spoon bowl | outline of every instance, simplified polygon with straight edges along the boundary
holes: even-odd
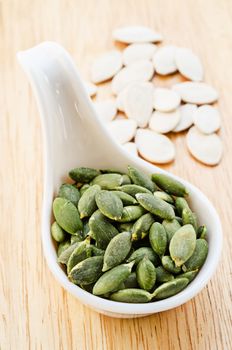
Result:
[[[30,49],[17,54],[18,59],[31,84],[37,100],[43,130],[44,142],[44,184],[42,218],[42,240],[44,253],[49,267],[56,278],[63,287],[83,303],[101,313],[115,317],[127,318],[140,317],[174,308],[186,302],[195,296],[207,283],[212,276],[218,263],[222,246],[222,232],[220,220],[216,211],[212,204],[199,189],[186,181],[171,174],[130,154],[114,141],[96,113],[82,81],[71,58],[64,48],[53,42],[45,42]],[[189,189],[191,206],[197,214],[201,224],[206,224],[208,229],[209,252],[205,263],[196,277],[183,291],[172,297],[166,299],[145,304],[134,304],[115,302],[92,295],[70,282],[62,267],[57,262],[57,255],[56,248],[51,236],[50,229],[52,221],[52,203],[60,185],[65,181],[69,170],[75,167],[84,166],[100,169],[113,168],[126,172],[128,164],[134,166],[148,174],[156,172],[167,174],[180,181]]]

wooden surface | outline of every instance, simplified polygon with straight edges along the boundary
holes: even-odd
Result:
[[[1,81],[0,90],[0,136],[1,230],[0,259],[0,309],[1,313],[0,334],[0,350],[16,349],[71,350],[114,350],[193,349],[232,350],[231,296],[232,256],[231,210],[232,160],[231,146],[232,132],[232,20],[232,2],[228,0],[159,0],[87,0],[81,1],[63,0],[5,0],[0,2],[0,77]],[[88,68],[93,56],[114,46],[110,35],[114,27],[129,24],[144,24],[156,28],[163,34],[166,42],[193,48],[201,57],[205,67],[206,80],[220,91],[219,105],[223,118],[222,136],[224,145],[224,158],[219,166],[212,168],[204,166],[192,159],[186,149],[183,137],[176,137],[177,159],[168,169],[199,186],[213,202],[220,214],[224,231],[224,245],[222,257],[218,270],[206,288],[190,302],[174,310],[139,319],[122,320],[109,318],[88,309],[61,288],[48,269],[42,253],[40,237],[40,222],[43,178],[41,129],[36,104],[30,87],[16,60],[16,52],[30,47],[44,40],[56,40],[70,51],[82,72],[88,79]]]

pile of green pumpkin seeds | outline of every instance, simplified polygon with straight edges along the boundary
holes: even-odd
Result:
[[[114,170],[99,170],[83,167],[75,168],[68,173],[74,184],[65,183],[61,185],[58,194],[53,203],[53,212],[56,221],[51,225],[51,233],[58,246],[57,254],[59,263],[63,265],[67,273],[69,280],[83,289],[97,296],[120,302],[135,303],[143,303],[168,298],[182,291],[195,277],[204,263],[208,253],[207,232],[206,226],[198,226],[197,216],[190,208],[186,198],[189,192],[182,183],[164,174],[156,173],[150,176],[129,165],[127,174]]]

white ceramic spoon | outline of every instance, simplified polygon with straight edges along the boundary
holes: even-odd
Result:
[[[69,54],[58,44],[51,42],[45,42],[33,48],[18,53],[18,59],[30,81],[37,99],[44,135],[44,167],[45,171],[42,219],[42,239],[44,251],[49,267],[62,286],[86,305],[102,313],[116,317],[138,317],[170,309],[185,303],[198,293],[206,284],[211,277],[218,263],[222,245],[222,233],[220,221],[217,213],[211,203],[200,190],[181,178],[180,180],[189,188],[191,205],[197,214],[201,223],[205,223],[208,228],[209,253],[206,261],[197,277],[180,293],[170,298],[146,304],[132,304],[110,301],[93,295],[83,290],[69,281],[65,273],[57,261],[56,249],[50,233],[50,227],[52,220],[52,201],[59,187],[66,178],[68,171],[72,168],[80,166],[88,166],[96,168],[116,168],[126,171],[128,163],[135,166],[149,174],[155,172],[167,173],[166,172],[128,153],[111,138],[94,109],[75,66]],[[177,179],[174,175],[168,174]]]

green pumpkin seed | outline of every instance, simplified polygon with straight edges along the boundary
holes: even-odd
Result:
[[[71,235],[71,239],[70,240],[71,244],[76,243],[74,242],[79,242],[83,241],[84,238],[83,237],[81,233],[82,232],[76,232],[75,235]]]
[[[76,207],[80,198],[80,193],[78,189],[73,185],[69,184],[62,184],[60,188],[58,193],[58,197],[64,198],[70,201],[71,201]]]
[[[82,194],[91,186],[88,184],[83,184],[85,185],[81,185],[83,186],[81,187],[79,193],[80,191],[80,196],[84,195]]]
[[[132,272],[124,281],[123,284],[124,282],[124,288],[120,288],[120,289],[137,288],[138,286],[137,278],[136,276],[136,272]]]
[[[123,179],[122,175],[118,174],[101,174],[94,178],[92,182],[93,185],[98,185],[102,188],[100,189],[110,190],[115,189],[122,184],[123,180]]]
[[[183,197],[189,194],[189,193],[185,186],[177,180],[167,175],[163,174],[157,174],[159,173],[155,174],[152,174],[151,178],[159,188],[160,188],[164,191],[172,195]]]
[[[156,268],[156,280],[158,283],[162,283],[167,282],[174,280],[174,276],[172,274],[165,270],[163,266],[159,266],[157,267]]]
[[[173,274],[177,274],[181,272],[181,267],[176,267],[170,256],[163,256],[161,260],[163,267],[169,272]]]
[[[78,205],[78,209],[80,213],[80,218],[90,217],[97,208],[95,198],[97,194],[101,190],[100,186],[96,185],[92,185],[94,186],[89,187],[83,194],[79,201]]]
[[[90,230],[88,221],[84,221],[83,223],[83,227],[82,234],[83,238],[86,238],[89,233]]]
[[[150,291],[153,287],[155,285],[156,277],[156,271],[154,266],[150,260],[146,257],[144,257],[139,263],[137,266],[136,273],[138,283],[141,288],[145,290]]]
[[[127,174],[123,174],[122,177],[122,185],[124,185],[131,184],[131,180],[129,176]]]
[[[86,240],[79,243],[70,256],[67,263],[67,273],[69,273],[76,264],[85,259],[91,256],[90,242],[90,238],[89,236]]]
[[[197,231],[197,238],[206,239],[207,237],[207,229],[205,225],[203,225],[199,227]]]
[[[188,203],[185,198],[179,197],[178,196],[175,200],[175,204],[177,211],[180,216],[182,216],[182,213],[184,209],[190,209]]]
[[[58,247],[57,254],[58,259],[60,255],[67,249],[68,249],[68,248],[71,244],[70,245],[70,241],[63,241],[65,242],[61,242]]]
[[[53,212],[56,220],[60,227],[64,229],[66,231],[71,234],[74,234],[76,231],[81,230],[83,225],[80,219],[79,213],[77,209],[73,203],[68,200],[64,198],[56,198],[53,203]]]
[[[193,270],[200,269],[204,263],[206,259],[208,252],[208,244],[206,240],[204,239],[197,239],[196,242],[195,250],[194,251],[190,258],[184,263],[183,267],[182,267],[184,272],[190,271]]]
[[[153,193],[155,197],[156,197],[165,201],[171,204],[174,204],[174,200],[173,197],[165,192],[159,191],[157,191]]]
[[[195,213],[193,213],[190,209],[184,208],[182,212],[182,217],[183,225],[191,224],[194,228],[196,231],[197,229],[197,225]]]
[[[104,255],[104,259],[103,272],[108,270],[115,266],[119,265],[126,257],[130,251],[132,246],[131,239],[131,233],[129,232],[122,232],[112,238],[107,247]]]
[[[116,221],[120,222],[129,222],[133,221],[137,219],[143,215],[145,211],[142,206],[127,206],[123,208],[123,210],[121,218]]]
[[[132,232],[132,229],[134,224],[130,222],[126,223],[119,223],[118,226],[117,225],[119,231],[121,232],[125,231],[130,232]]]
[[[86,259],[80,262],[76,265],[73,267],[68,276],[71,282],[78,285],[87,285],[96,282],[101,275],[102,274],[103,258],[102,256],[94,256]]]
[[[123,281],[130,275],[132,267],[134,263],[132,262],[128,264],[124,264],[117,266],[106,272],[99,278],[94,286],[93,290],[93,294],[96,295],[100,295],[118,290],[118,289]]]
[[[102,213],[104,215],[109,218],[113,220],[117,220],[121,218],[123,210],[123,204],[120,198],[111,191],[102,190],[96,194],[96,202],[97,206]]]
[[[158,255],[149,247],[141,247],[134,251],[127,260],[127,262],[135,261],[135,265],[136,265],[145,257],[146,257],[156,266],[158,266],[160,264],[160,260]]]
[[[150,228],[154,221],[155,221],[153,216],[149,213],[147,213],[143,215],[134,223],[132,230],[132,240],[139,240],[144,238],[148,233]]]
[[[67,249],[62,249],[62,250],[59,255],[58,258],[58,262],[64,264],[66,264],[67,265],[69,258],[70,257],[72,253],[80,243],[81,242],[77,242],[73,244],[68,246]]]
[[[173,209],[170,204],[160,199],[155,197],[151,194],[143,193],[139,193],[135,196],[141,206],[153,214],[161,218],[170,220],[174,218],[175,214]]]
[[[189,282],[190,281],[186,278],[177,278],[179,279],[175,279],[172,281],[164,283],[157,288],[153,293],[153,297],[158,300],[167,298],[172,296],[178,293],[184,289],[186,287]]]
[[[171,220],[163,220],[162,224],[165,229],[165,230],[167,234],[168,244],[171,240],[171,239],[176,231],[181,227],[180,223],[175,219],[177,218],[175,218]]]
[[[56,242],[62,242],[64,241],[66,237],[66,233],[63,230],[58,224],[56,221],[52,224],[51,228],[51,232],[52,236]]]
[[[128,288],[130,289],[123,289],[111,294],[110,299],[115,301],[129,303],[146,303],[152,300],[152,294],[144,290],[140,289],[132,288]]]
[[[197,268],[196,270],[190,271],[180,274],[176,276],[176,279],[181,278],[187,278],[189,281],[190,282],[195,278],[199,271]]]
[[[183,224],[183,222],[181,217],[177,216],[175,216],[176,221],[177,220],[181,227]]]
[[[172,238],[170,242],[169,249],[171,257],[177,267],[182,265],[190,258],[193,253],[195,249],[196,243],[196,234],[194,229],[192,225],[188,224],[183,226],[177,231],[175,233]]]
[[[101,210],[96,210],[92,215],[89,220],[89,226],[92,234],[91,235],[96,241],[97,247],[103,249],[105,249],[112,238],[118,234],[119,232],[100,211]]]
[[[105,250],[98,248],[93,245],[91,245],[92,255],[95,256],[104,256],[105,252]]]
[[[78,167],[80,168],[75,168],[70,171],[69,174],[70,178],[79,183],[88,183],[94,178],[100,174],[100,173],[98,170],[90,168],[84,167]]]
[[[111,192],[113,193],[119,197],[124,205],[131,205],[136,204],[138,203],[136,199],[130,195],[122,191],[115,191]]]
[[[155,252],[157,254],[160,256],[164,255],[166,251],[167,245],[167,233],[161,223],[156,222],[152,224],[152,225],[149,232],[149,240],[152,248]]]
[[[104,169],[102,170],[101,168],[100,172],[101,170],[101,173],[105,174],[103,173],[109,174],[110,173],[114,173],[123,175],[124,173],[123,172],[118,170],[119,169],[109,168],[108,169]]]
[[[137,193],[147,193],[151,194],[151,192],[147,189],[141,186],[136,185],[132,184],[130,185],[124,185],[117,188],[117,190],[122,191],[132,196],[132,198],[133,196],[134,198]]]
[[[133,167],[129,166],[128,165],[128,169],[129,175],[132,181],[135,185],[138,185],[146,188],[152,192],[155,190],[155,186],[153,182],[148,175]]]

